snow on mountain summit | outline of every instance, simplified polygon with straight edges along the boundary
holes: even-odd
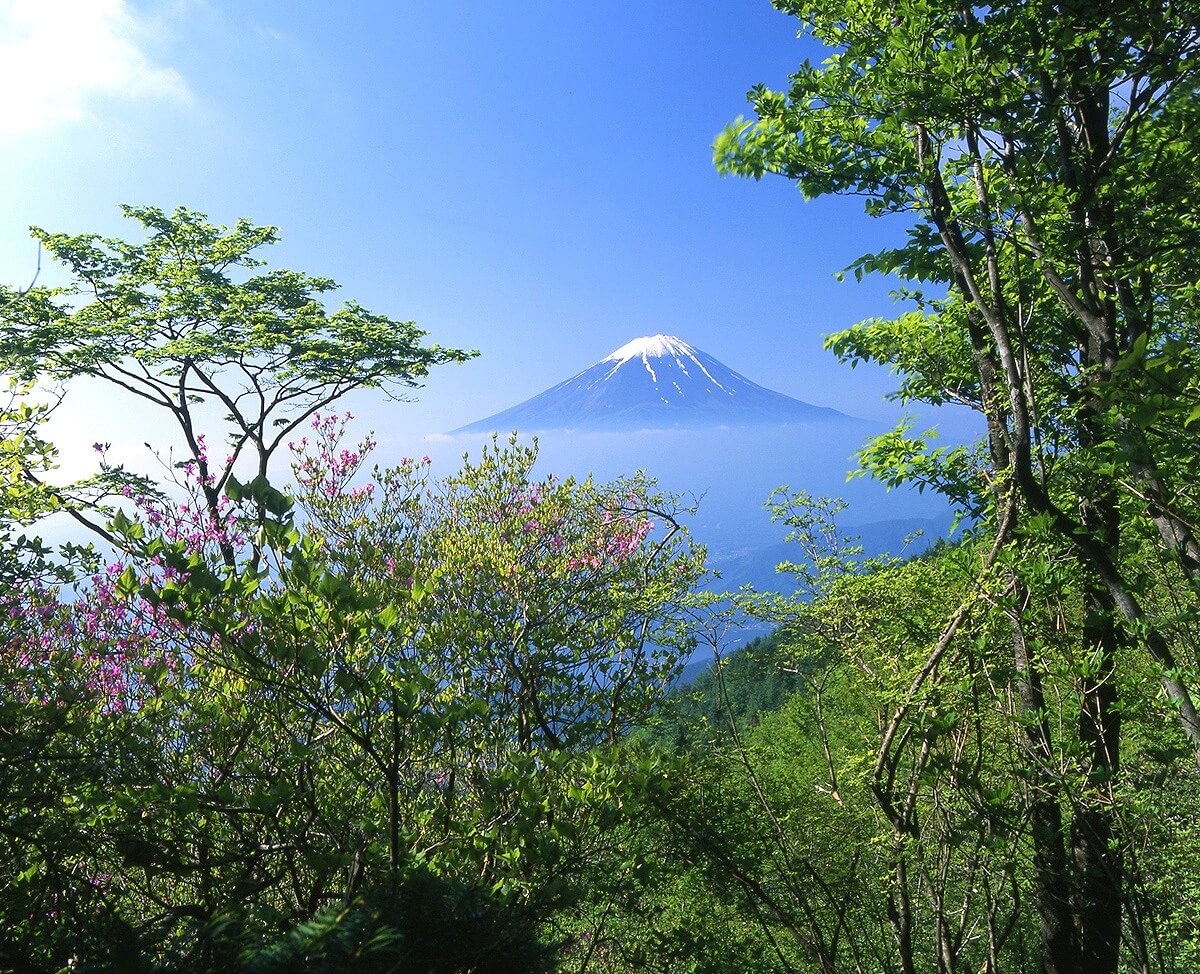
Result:
[[[622,363],[638,356],[644,361],[649,357],[662,357],[669,355],[677,357],[681,355],[694,358],[696,350],[688,343],[676,337],[659,334],[634,339],[607,356],[601,361]]]
[[[680,360],[684,358],[689,359],[719,388],[723,388],[718,380],[708,373],[703,364],[697,356],[697,350],[686,342],[676,337],[659,334],[635,339],[610,354],[602,362],[615,362],[614,372],[618,368],[634,358],[640,358],[653,379],[657,384],[657,375],[650,362],[650,358],[663,359],[670,357],[686,372],[686,365]]]
[[[611,430],[694,428],[838,421],[851,418],[831,409],[815,406],[762,387],[678,337],[658,334],[634,339],[575,376],[518,405],[454,431],[459,432],[524,431],[559,429]]]

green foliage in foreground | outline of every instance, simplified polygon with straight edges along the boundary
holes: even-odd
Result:
[[[191,210],[126,209],[148,232],[144,243],[37,232],[73,278],[67,288],[0,293],[0,351],[6,371],[68,383],[87,375],[161,410],[177,424],[183,459],[166,471],[178,494],[110,463],[103,443],[98,476],[72,489],[46,486],[54,449],[38,435],[48,410],[24,403],[19,386],[0,416],[6,434],[0,468],[0,571],[0,680],[12,690],[0,703],[0,967],[24,970],[535,970],[550,965],[569,937],[553,922],[582,899],[592,874],[621,873],[611,841],[628,791],[655,764],[616,747],[668,688],[688,647],[682,611],[703,564],[667,498],[643,477],[602,484],[534,476],[535,451],[495,444],[453,477],[431,483],[426,460],[368,473],[369,444],[342,443],[343,420],[318,412],[354,388],[414,385],[430,367],[466,354],[422,345],[416,326],[371,314],[352,302],[330,314],[319,301],[333,282],[288,271],[255,273],[257,249],[276,240],[270,227],[215,227]],[[73,569],[16,531],[58,510],[91,527],[115,549],[115,559],[72,585]],[[268,463],[286,445],[293,458],[294,489],[283,494],[267,479]],[[226,434],[226,458],[203,435],[208,424]]]
[[[1163,937],[1176,904],[1150,898],[1147,864],[1165,850],[1144,840],[1166,813],[1157,798],[1167,781],[1192,794],[1200,751],[1200,659],[1193,633],[1200,606],[1200,544],[1195,433],[1198,420],[1196,211],[1190,186],[1199,161],[1200,11],[1195,4],[1002,2],[980,6],[937,0],[777,0],[825,55],[800,65],[782,90],[752,89],[753,119],[733,122],[714,146],[718,168],[745,176],[783,175],[807,196],[858,195],[871,216],[903,215],[905,239],[853,262],[849,272],[893,274],[904,309],[831,334],[826,345],[846,363],[881,363],[895,371],[901,401],[960,404],[978,412],[987,436],[975,446],[940,447],[906,423],[866,445],[861,465],[885,483],[936,490],[982,526],[980,543],[955,572],[928,585],[917,569],[831,584],[810,624],[817,644],[842,656],[830,679],[868,719],[856,777],[841,772],[830,732],[822,748],[831,795],[860,780],[878,825],[869,848],[898,970],[1039,970],[1067,974],[1185,968],[1194,933]],[[814,965],[837,968],[854,941],[808,921],[795,935]],[[903,578],[911,598],[876,597]]]
[[[988,571],[995,539],[984,534],[905,563],[822,562],[817,591],[774,636],[728,658],[693,726],[668,708],[674,728],[656,745],[649,720],[685,653],[698,562],[678,532],[652,535],[644,520],[669,510],[640,480],[608,485],[531,479],[532,452],[497,446],[444,482],[430,482],[421,462],[365,477],[365,449],[341,448],[338,421],[322,421],[300,450],[291,497],[263,482],[231,483],[225,520],[216,523],[149,500],[112,523],[128,551],[70,604],[36,584],[5,604],[5,680],[19,690],[0,705],[0,783],[4,791],[0,964],[15,970],[318,971],[898,971],[894,922],[906,910],[913,970],[962,969],[1040,971],[1036,813],[1050,795],[1064,822],[1092,788],[1077,692],[1097,666],[1073,644],[1084,610],[1079,570],[1033,533],[1018,558]],[[1200,888],[1196,771],[1150,668],[1132,645],[1122,655],[1123,777],[1102,784],[1125,860],[1130,951],[1154,971],[1190,971],[1200,946],[1188,891]],[[998,598],[1015,570],[1058,628],[1039,634],[1052,750],[1040,765],[1029,761],[1031,724],[1016,694],[996,691],[1013,678],[1012,633]],[[797,495],[788,506],[800,546],[836,534],[836,506]],[[1148,559],[1145,588],[1167,620],[1177,575]],[[945,641],[945,622],[966,613],[959,638]]]
[[[812,599],[787,611],[782,637],[737,665],[795,675],[799,686],[766,716],[737,672],[703,734],[676,731],[663,748],[638,738],[694,641],[721,630],[743,607],[692,597],[701,566],[670,503],[642,478],[604,485],[534,477],[530,451],[497,445],[441,483],[416,461],[370,476],[327,417],[296,448],[295,491],[273,488],[267,465],[313,413],[358,386],[403,387],[466,353],[422,347],[415,326],[319,301],[331,282],[291,272],[255,273],[255,251],[275,234],[247,223],[219,229],[191,211],[129,210],[148,233],[140,244],[38,233],[73,278],[68,290],[0,293],[0,356],[20,376],[99,379],[170,414],[183,441],[186,506],[107,463],[78,491],[43,487],[53,450],[36,435],[41,412],[6,407],[0,512],[11,590],[0,594],[0,796],[0,958],[12,969],[324,969],[813,971],[880,974],[1192,972],[1198,963],[1200,684],[1200,482],[1195,174],[1200,168],[1200,15],[1195,2],[962,5],[942,0],[778,0],[830,56],[797,69],[785,91],[753,89],[754,120],[734,123],[715,146],[724,172],[793,178],[805,194],[860,194],[872,215],[903,213],[908,236],[850,269],[898,275],[907,310],[842,330],[827,341],[842,361],[887,364],[903,401],[956,403],[979,412],[987,437],[977,445],[942,449],[904,424],[865,447],[862,467],[886,483],[939,491],[977,526],[968,540],[909,563],[865,563],[838,537],[835,499],[782,498]],[[66,599],[54,564],[19,528],[53,507],[99,527],[120,558]],[[211,460],[200,432],[212,406],[227,416],[228,461]]]
[[[607,837],[623,821],[622,798],[652,764],[614,747],[673,681],[685,643],[676,643],[679,608],[698,575],[699,559],[669,514],[669,502],[640,480],[604,485],[532,478],[533,450],[494,446],[455,476],[433,484],[423,463],[410,463],[357,484],[367,451],[341,447],[338,420],[315,422],[314,443],[299,446],[296,495],[279,494],[264,481],[229,484],[222,520],[209,519],[200,495],[181,508],[142,499],[137,516],[119,515],[109,529],[126,542],[126,555],[67,602],[54,590],[34,585],[9,595],[3,676],[17,690],[0,711],[5,793],[0,958],[38,970],[158,967],[186,970],[416,969],[439,971],[539,970],[562,943],[547,924],[582,898],[593,874],[623,862]],[[669,522],[652,535],[651,516]]]
[[[1034,826],[1039,806],[1051,793],[1064,822],[1087,796],[1087,757],[1073,691],[1096,664],[1074,655],[1068,634],[1079,625],[1080,595],[1071,574],[1054,575],[1053,612],[1065,624],[1061,639],[1041,647],[1057,661],[1045,685],[1049,722],[1062,734],[1047,765],[1031,765],[1026,748],[1031,728],[1016,696],[995,691],[1011,674],[1011,636],[979,583],[978,560],[990,551],[992,539],[978,538],[925,559],[845,575],[805,608],[776,640],[775,662],[803,672],[805,686],[735,739],[726,736],[683,754],[645,785],[641,815],[658,823],[660,872],[625,922],[626,970],[635,970],[668,917],[677,916],[683,900],[696,912],[722,913],[719,922],[747,959],[741,966],[710,945],[711,968],[691,957],[696,970],[823,971],[895,971],[906,948],[916,970],[1042,971],[1037,897],[1045,867]],[[1200,879],[1195,810],[1200,780],[1168,706],[1155,693],[1154,673],[1131,652],[1125,663],[1125,778],[1106,783],[1103,794],[1119,826],[1128,882],[1129,970],[1188,971],[1200,946],[1193,899],[1172,892],[1191,890]],[[919,679],[943,635],[943,622],[966,603],[973,614],[970,634],[944,653],[936,679]],[[900,728],[902,746],[882,748],[892,721]],[[907,915],[912,921],[902,942],[895,940],[895,919]],[[894,823],[906,809],[912,827],[901,833]]]

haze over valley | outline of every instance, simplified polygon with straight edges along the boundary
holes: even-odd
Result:
[[[764,505],[774,488],[785,485],[819,496],[842,497],[850,503],[842,522],[860,535],[871,553],[900,553],[906,536],[924,531],[922,546],[948,531],[952,517],[943,501],[908,490],[888,491],[866,477],[847,478],[856,467],[855,452],[871,437],[890,427],[767,389],[680,337],[657,334],[635,338],[574,375],[514,406],[431,439],[440,450],[452,445],[474,451],[494,434],[503,438],[516,431],[523,439],[538,438],[542,470],[607,480],[641,470],[698,507],[687,523],[710,549],[711,562],[732,589],[748,582],[761,589],[790,588],[790,578],[774,573],[777,563],[797,555],[782,542],[787,528],[772,521]]]

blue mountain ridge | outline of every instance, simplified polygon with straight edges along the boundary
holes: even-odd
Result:
[[[548,430],[619,431],[662,429],[693,429],[726,426],[757,426],[773,424],[854,422],[853,418],[830,408],[817,406],[758,385],[706,353],[676,337],[659,334],[633,340],[578,374],[515,406],[452,431],[456,434],[519,430],[526,433]]]

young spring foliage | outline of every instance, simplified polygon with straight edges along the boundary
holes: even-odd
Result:
[[[87,376],[130,398],[129,407],[158,410],[179,429],[183,459],[196,464],[206,505],[213,511],[238,461],[255,476],[267,476],[271,456],[313,415],[355,389],[380,389],[390,394],[416,386],[437,365],[465,361],[476,353],[421,343],[425,335],[415,324],[372,312],[352,300],[330,311],[324,301],[338,286],[329,278],[283,269],[266,269],[261,252],[279,240],[278,230],[242,219],[230,228],[211,223],[204,214],[181,207],[170,213],[151,206],[124,206],[121,211],[144,231],[142,242],[33,229],[33,235],[69,276],[66,286],[0,290],[0,359],[5,371],[66,384]],[[95,487],[119,490],[123,479],[119,468]],[[210,435],[211,456],[203,436],[217,427],[224,437]]]
[[[1048,972],[1116,971],[1123,950],[1144,967],[1151,935],[1137,910],[1135,854],[1121,786],[1137,744],[1128,719],[1149,691],[1140,678],[1151,672],[1186,742],[1200,755],[1196,654],[1183,620],[1195,617],[1200,581],[1193,434],[1197,417],[1194,172],[1198,161],[1199,12],[1194,3],[1000,3],[981,7],[931,0],[896,2],[776,2],[829,51],[822,63],[803,63],[785,91],[751,90],[756,119],[731,124],[714,147],[719,169],[744,175],[783,174],[808,195],[861,195],[869,215],[900,214],[909,226],[904,244],[859,258],[849,270],[897,275],[910,308],[891,320],[872,319],[831,336],[827,343],[844,361],[885,363],[899,373],[901,399],[962,403],[980,412],[988,435],[977,449],[938,450],[905,427],[876,440],[863,451],[863,467],[889,483],[933,487],[980,521],[994,538],[977,583],[994,607],[953,610],[914,676],[908,702],[883,719],[871,790],[895,832],[893,928],[902,970],[918,964],[907,848],[923,833],[918,795],[924,778],[900,774],[929,760],[916,702],[944,684],[964,642],[983,640],[972,655],[983,666],[984,623],[998,611],[1011,641],[1009,670],[999,686],[1021,705],[1023,763],[1033,776],[1023,800],[1035,871],[1029,899],[1037,913],[1040,962]],[[938,970],[954,970],[965,947],[945,928],[933,946]],[[1051,720],[1052,693],[1068,695],[1068,723]]]
[[[209,511],[200,481],[181,504],[142,495],[109,525],[126,552],[71,600],[42,587],[19,587],[4,606],[22,625],[7,632],[2,666],[13,693],[1,709],[5,753],[43,755],[51,771],[28,759],[5,762],[4,780],[19,815],[4,830],[3,950],[54,970],[73,957],[94,965],[148,961],[197,969],[283,957],[350,956],[375,949],[394,963],[436,963],[456,972],[502,956],[531,971],[555,941],[538,932],[553,914],[571,909],[591,869],[619,866],[624,851],[608,842],[630,783],[642,772],[611,745],[663,695],[687,648],[677,629],[683,605],[703,566],[667,499],[641,479],[604,485],[533,477],[534,450],[496,444],[445,481],[431,481],[426,460],[366,474],[368,445],[342,446],[343,419],[315,417],[295,449],[296,493],[283,495],[263,479],[228,482],[217,512]]]

